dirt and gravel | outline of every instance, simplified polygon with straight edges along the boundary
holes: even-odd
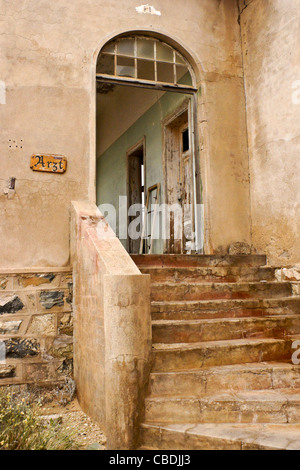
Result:
[[[65,406],[60,405],[54,402],[52,402],[46,405],[42,406],[41,411],[42,416],[46,419],[50,419],[57,420],[66,431],[71,434],[76,444],[80,449],[87,450],[105,450],[106,437],[101,430],[98,425],[93,422],[81,409],[76,399],[73,399],[70,403]]]

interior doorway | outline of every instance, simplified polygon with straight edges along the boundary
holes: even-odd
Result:
[[[138,35],[120,37],[106,44],[99,55],[97,69],[97,204],[112,204],[116,209],[116,232],[129,253],[191,253],[196,251],[195,237],[199,231],[195,209],[196,204],[200,204],[197,178],[200,176],[197,137],[195,130],[195,118],[197,110],[195,97],[197,92],[192,68],[184,57],[175,49],[166,43],[155,38]],[[176,203],[180,210],[180,214],[172,212],[161,213],[155,206],[174,206]],[[133,237],[128,233],[131,226],[136,228],[137,235]],[[122,196],[127,198],[126,208],[118,202]],[[139,205],[144,208],[138,213],[131,208]],[[147,227],[144,222],[154,215]],[[168,232],[164,227],[169,223],[169,236],[165,237]],[[180,234],[175,229],[178,222],[180,226]],[[145,208],[147,199],[150,208]]]
[[[140,252],[143,217],[143,212],[138,210],[140,206],[142,208],[145,204],[145,178],[146,174],[145,167],[145,151],[146,147],[145,143],[145,138],[127,151],[127,184],[128,206],[128,228],[136,217],[136,212],[139,212],[140,222],[137,228],[137,234],[140,236],[134,237],[128,237],[128,252],[131,254],[137,254]],[[132,207],[138,209],[131,212]]]

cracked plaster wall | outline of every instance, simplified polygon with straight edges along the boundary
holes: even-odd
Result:
[[[300,141],[299,126],[300,116],[299,81],[297,90],[297,83],[300,79],[300,0],[256,0],[248,1],[240,0],[242,41],[245,78],[249,143],[252,227],[253,243],[257,250],[267,254],[270,263],[283,266],[300,262],[300,216],[300,168],[299,149]]]

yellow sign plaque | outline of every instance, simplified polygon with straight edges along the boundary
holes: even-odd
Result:
[[[65,157],[54,155],[35,154],[31,156],[31,160],[30,167],[33,171],[50,172],[55,173],[64,173],[67,168],[67,160]]]

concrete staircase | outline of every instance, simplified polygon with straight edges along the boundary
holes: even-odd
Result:
[[[260,255],[236,256],[134,255],[133,259],[143,273],[152,275],[153,362],[148,395],[145,405],[145,418],[141,428],[141,449],[182,450],[203,449],[300,449],[300,366],[292,365],[292,342],[300,338],[300,297],[296,294],[299,288],[291,282],[276,282],[275,268],[265,266],[266,258]]]

